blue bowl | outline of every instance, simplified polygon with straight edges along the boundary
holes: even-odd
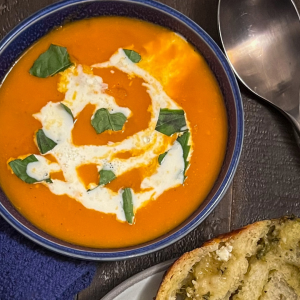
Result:
[[[201,29],[198,25],[182,14],[171,8],[160,3],[150,0],[113,0],[109,1],[83,0],[67,0],[50,6],[40,11],[21,23],[6,36],[0,43],[0,82],[4,79],[5,75],[24,51],[39,39],[53,29],[68,22],[99,16],[126,16],[151,22],[168,28],[184,36],[205,58],[216,78],[222,91],[227,111],[229,131],[226,154],[221,171],[210,193],[193,214],[179,226],[166,234],[146,243],[131,247],[114,249],[100,249],[84,247],[71,244],[58,239],[37,228],[24,218],[14,207],[4,194],[0,190],[0,213],[14,228],[33,241],[49,249],[62,254],[83,259],[98,260],[116,260],[125,259],[154,252],[171,244],[183,237],[203,221],[212,211],[223,197],[235,173],[242,148],[244,126],[242,102],[238,86],[233,73],[225,57],[219,48],[206,32]]]

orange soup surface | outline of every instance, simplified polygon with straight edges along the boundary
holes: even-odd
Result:
[[[197,53],[193,47],[177,34],[166,29],[140,20],[118,17],[102,17],[75,22],[54,30],[36,43],[19,59],[3,82],[0,89],[0,181],[2,189],[18,211],[37,227],[58,238],[71,243],[90,247],[113,248],[136,245],[158,237],[172,230],[194,212],[210,191],[220,171],[226,150],[227,136],[227,121],[226,110],[218,84],[203,57]],[[47,51],[51,44],[66,48],[73,66],[45,79],[31,75],[29,71],[39,56]],[[8,162],[18,159],[22,160],[33,154],[40,164],[30,169],[35,173],[43,162],[52,183],[44,180],[28,184],[15,175]],[[161,116],[161,109],[184,112],[186,125],[169,135],[161,132],[155,126]],[[120,130],[108,129],[98,134],[92,124],[99,110],[110,117],[117,113],[126,120]],[[53,150],[42,153],[38,141],[37,132],[41,130],[55,143]],[[125,188],[132,196],[132,225],[127,219],[124,195]],[[123,49],[133,50],[141,56],[140,62],[133,62]],[[116,177],[105,184],[98,184],[106,178],[100,170],[111,171]],[[182,146],[179,139],[184,135],[189,137],[186,145]],[[62,108],[61,103],[70,108],[74,118]],[[165,153],[165,157],[159,162],[159,156]],[[56,120],[55,111],[60,112]],[[171,157],[176,158],[172,164]]]

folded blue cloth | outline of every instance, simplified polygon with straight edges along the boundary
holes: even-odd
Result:
[[[74,299],[75,294],[88,286],[93,278],[96,268],[96,263],[69,258],[52,252],[43,248],[24,237],[13,228],[0,216],[0,300],[12,300],[16,299],[21,300],[67,300]]]

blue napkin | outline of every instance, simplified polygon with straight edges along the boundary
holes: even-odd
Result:
[[[96,263],[69,258],[52,252],[43,248],[24,237],[13,228],[0,216],[0,299],[19,300],[69,300],[74,299],[75,294],[88,286],[93,278],[96,268]]]

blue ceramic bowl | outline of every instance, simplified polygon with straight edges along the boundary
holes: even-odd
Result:
[[[78,258],[96,260],[116,260],[129,258],[154,252],[173,243],[183,237],[198,225],[208,216],[223,197],[235,173],[242,148],[243,134],[244,127],[242,101],[236,80],[224,55],[212,39],[196,24],[184,15],[169,7],[151,0],[113,0],[109,1],[81,0],[68,0],[50,6],[40,11],[21,23],[6,36],[0,43],[0,82],[4,79],[5,75],[24,51],[40,38],[56,27],[71,21],[98,16],[125,16],[145,20],[168,28],[184,36],[206,59],[219,84],[226,104],[229,127],[229,135],[225,160],[217,180],[208,196],[194,213],[182,224],[170,232],[154,240],[133,247],[114,249],[95,249],[74,245],[55,238],[35,227],[18,212],[4,194],[0,190],[0,213],[11,225],[28,238],[45,247],[59,253]]]

